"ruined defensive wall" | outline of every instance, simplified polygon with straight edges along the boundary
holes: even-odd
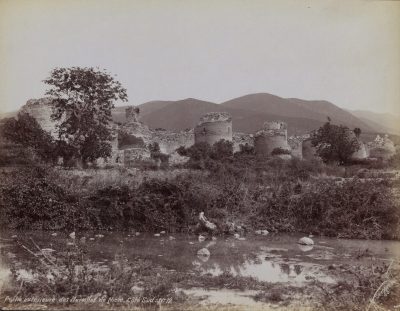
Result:
[[[233,142],[234,152],[240,151],[240,145],[254,146],[255,153],[270,157],[272,151],[276,148],[280,148],[291,151],[292,156],[307,160],[317,158],[316,149],[311,143],[310,134],[296,137],[287,137],[287,125],[283,122],[265,122],[262,129],[255,134],[233,133],[231,116],[227,113],[223,112],[208,113],[202,117],[194,130],[178,132],[174,132],[163,130],[152,130],[139,121],[139,109],[134,106],[126,108],[126,122],[121,125],[110,123],[113,136],[111,143],[112,149],[112,156],[105,161],[110,164],[129,165],[136,160],[150,159],[149,144],[155,142],[159,144],[161,152],[173,156],[177,155],[175,150],[181,146],[189,147],[198,142],[205,142],[211,145],[223,139]],[[57,139],[56,122],[51,120],[52,111],[51,98],[47,98],[31,99],[21,108],[20,112],[25,112],[35,118],[41,127]],[[352,155],[353,159],[380,158],[387,160],[396,153],[396,149],[392,141],[386,136],[382,137],[378,135],[374,141],[365,144],[357,137],[361,147]],[[349,131],[350,136],[354,135],[353,131]]]
[[[310,137],[309,137],[302,142],[302,156],[304,160],[309,160],[316,159],[317,157],[317,148],[312,145],[312,141]]]
[[[387,160],[389,159],[396,154],[396,148],[393,142],[389,138],[387,134],[383,137],[379,136],[378,134],[374,140],[374,141],[368,143],[367,145],[367,149],[369,153],[369,157],[372,158]]]
[[[291,155],[299,159],[303,159],[303,153],[302,146],[304,138],[303,136],[292,136],[288,138],[288,144],[291,150]]]
[[[250,147],[254,147],[254,138],[252,134],[250,134],[235,132],[237,133],[233,133],[233,138],[232,136],[233,144],[233,152],[239,152],[240,150],[240,145],[246,146],[246,145]]]
[[[56,128],[56,122],[52,121],[51,117],[52,113],[52,104],[51,106],[52,99],[47,97],[46,98],[36,99],[32,99],[28,100],[26,104],[21,108],[20,112],[24,113],[28,113],[30,116],[34,117],[39,124],[42,128],[44,130],[48,132],[55,138],[58,136]]]
[[[262,129],[255,134],[254,139],[254,149],[256,154],[259,155],[270,156],[274,149],[279,148],[286,150],[290,150],[287,140],[287,127],[286,123],[278,121],[274,121],[272,122],[265,122]]]
[[[213,113],[208,113],[202,117],[197,125],[194,130],[195,143],[205,142],[211,145],[223,139],[228,141],[232,141],[232,121],[231,117],[228,113],[222,112],[211,112]]]
[[[169,154],[173,153],[178,148],[182,146],[187,148],[193,145],[195,140],[193,130],[187,131],[176,132],[172,132],[164,130],[156,130],[152,132],[151,141],[159,143],[160,150],[162,153]]]

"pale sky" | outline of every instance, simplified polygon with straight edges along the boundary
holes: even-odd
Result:
[[[90,66],[104,68],[113,73],[128,91],[129,104],[137,105],[150,100],[175,100],[191,97],[218,103],[250,93],[265,92],[284,97],[295,97],[305,99],[324,99],[346,109],[357,109],[400,114],[400,1],[280,0],[275,1],[197,0],[124,1],[78,0],[9,0],[0,0],[0,111],[18,110],[28,99],[43,97],[46,87],[42,82],[53,68],[68,66]]]

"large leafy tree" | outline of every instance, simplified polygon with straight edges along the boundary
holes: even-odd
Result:
[[[321,127],[312,135],[312,143],[317,149],[317,154],[326,162],[337,162],[340,164],[345,164],[349,162],[353,153],[359,149],[359,143],[356,137],[352,131],[347,127],[342,125],[337,125],[331,124],[329,118],[328,121]]]
[[[111,110],[114,106],[114,102],[118,100],[127,101],[127,94],[126,89],[107,72],[92,68],[70,67],[72,68],[57,68],[52,71],[50,77],[43,81],[51,87],[45,93],[53,98],[53,110],[52,119],[58,122],[58,138],[61,143],[68,151],[69,156],[84,163],[103,157],[109,156],[111,152],[111,144],[110,146],[111,134],[109,124],[111,120]]]

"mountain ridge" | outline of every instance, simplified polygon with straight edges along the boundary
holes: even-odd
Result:
[[[379,120],[379,114],[367,111],[362,112],[343,109],[328,101],[322,100],[306,100],[295,98],[284,98],[268,93],[255,93],[241,96],[218,104],[208,101],[192,98],[177,100],[155,100],[146,102],[137,106],[140,110],[140,120],[151,128],[164,128],[168,130],[177,131],[193,128],[198,122],[201,116],[209,112],[227,112],[232,115],[233,130],[248,133],[253,133],[260,129],[265,121],[281,120],[287,123],[289,134],[304,134],[316,129],[327,121],[328,116],[336,124],[342,124],[351,128],[360,127],[364,133],[396,133],[392,127],[386,127]],[[125,110],[126,106],[116,106],[112,112],[113,121],[121,123],[125,122]],[[6,117],[14,116],[11,111]]]

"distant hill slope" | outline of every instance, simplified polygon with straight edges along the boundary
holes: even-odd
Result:
[[[253,133],[260,129],[264,121],[281,120],[287,123],[289,134],[303,134],[318,128],[327,120],[327,115],[331,118],[333,123],[346,125],[351,128],[360,127],[364,133],[388,133],[399,134],[395,130],[395,124],[400,124],[400,117],[374,113],[367,111],[346,111],[327,101],[311,101],[293,98],[286,99],[266,93],[258,93],[243,96],[218,104],[191,98],[175,101],[150,101],[138,106],[140,110],[140,120],[151,128],[163,128],[176,131],[194,128],[201,116],[209,112],[228,112],[232,117],[234,131],[249,133]],[[125,106],[118,106],[112,112],[113,120],[121,123],[125,121]],[[0,114],[0,118],[4,117],[15,116],[16,113]]]
[[[261,128],[264,121],[281,120],[289,123],[289,133],[296,133],[301,134],[307,132],[320,126],[322,122],[315,120],[303,118],[298,118],[263,113],[242,109],[235,109],[209,102],[190,98],[182,100],[168,103],[162,102],[159,105],[159,109],[155,109],[151,112],[141,116],[141,121],[153,128],[164,128],[170,130],[183,130],[194,127],[198,122],[201,116],[209,112],[228,112],[232,117],[234,131],[240,132],[253,133]],[[138,107],[141,109],[148,104],[146,103]]]
[[[369,111],[357,110],[353,111],[348,111],[358,118],[364,122],[373,126],[383,128],[382,132],[386,132],[399,135],[400,133],[400,116],[398,115],[386,113],[377,113]]]
[[[346,125],[351,128],[358,127],[367,132],[377,132],[379,129],[364,122],[345,110],[340,108],[333,104],[327,101],[318,101],[314,100],[310,101],[293,98],[289,98],[287,99],[266,93],[258,93],[256,94],[251,94],[236,98],[223,103],[221,104],[226,107],[238,109],[244,109],[269,114],[299,118],[310,119],[322,122],[326,122],[328,116],[331,118],[333,123]]]
[[[2,119],[16,117],[18,113],[18,111],[13,111],[11,112],[0,112],[0,119]]]

